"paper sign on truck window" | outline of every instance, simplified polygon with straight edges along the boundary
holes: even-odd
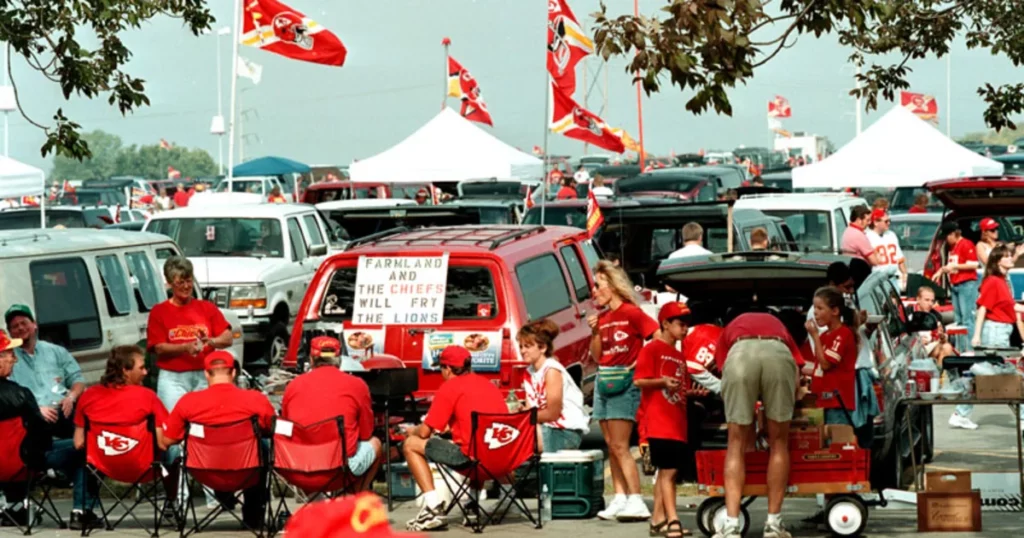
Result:
[[[352,319],[352,325],[441,325],[443,321],[448,267],[448,254],[438,256],[399,256],[393,257],[361,256],[358,262]]]

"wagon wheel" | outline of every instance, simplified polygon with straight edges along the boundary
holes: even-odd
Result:
[[[710,516],[712,534],[724,524],[724,520],[727,516],[727,512],[723,498],[720,505],[718,505],[714,511],[710,511],[711,517]],[[750,527],[750,519],[748,511],[745,506],[741,506],[740,511],[740,536],[746,535]]]
[[[715,533],[712,520],[713,516],[718,509],[724,505],[724,499],[711,497],[704,500],[699,506],[696,513],[696,523],[698,528],[703,535],[707,537],[712,537]]]
[[[868,517],[867,508],[861,499],[854,495],[840,495],[831,499],[826,506],[825,513],[826,525],[833,536],[842,537],[859,536],[865,529]]]

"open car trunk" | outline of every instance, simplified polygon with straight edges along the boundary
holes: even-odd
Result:
[[[928,183],[925,187],[949,209],[962,215],[986,213],[1021,212],[1024,207],[1024,180],[1016,179],[960,179]]]

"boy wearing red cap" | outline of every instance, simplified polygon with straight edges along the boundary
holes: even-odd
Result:
[[[472,372],[472,356],[464,347],[451,345],[443,349],[437,362],[444,382],[438,390],[422,424],[409,430],[402,448],[410,471],[418,486],[424,493],[424,504],[418,515],[407,523],[408,530],[423,531],[442,530],[448,523],[444,520],[445,504],[435,490],[433,479],[428,460],[457,469],[469,463],[468,453],[472,432],[471,413],[508,413],[508,408],[499,389],[486,378]],[[451,442],[432,435],[442,433],[450,429],[452,436]]]
[[[654,508],[650,528],[652,534],[663,533],[670,538],[681,538],[684,531],[676,510],[676,478],[690,456],[687,446],[687,422],[686,399],[689,383],[686,360],[676,346],[686,335],[692,314],[684,302],[669,302],[662,307],[658,317],[662,330],[639,354],[634,372],[634,384],[641,389],[641,403],[651,462],[658,470],[654,491]]]
[[[282,418],[306,426],[311,425],[340,416],[344,418],[345,436],[349,470],[354,476],[362,477],[359,489],[366,490],[370,485],[383,455],[381,442],[373,436],[374,418],[370,393],[366,381],[340,370],[339,361],[341,345],[338,339],[327,336],[319,336],[312,339],[310,346],[312,370],[299,376],[288,385],[283,396],[281,414]]]
[[[260,392],[238,388],[235,384],[236,371],[234,359],[230,353],[218,350],[210,353],[204,358],[204,367],[208,388],[186,394],[178,401],[163,426],[163,437],[160,441],[161,448],[166,449],[181,442],[185,436],[185,423],[191,423],[211,426],[232,424],[256,416],[263,432],[269,435],[275,412],[266,396]],[[244,502],[242,510],[244,524],[251,529],[261,528],[267,496],[266,481],[262,477],[257,485],[245,491]],[[218,492],[218,498],[231,503],[224,494],[232,492]]]
[[[955,320],[958,325],[966,327],[968,335],[974,335],[975,312],[979,291],[977,270],[979,266],[976,248],[973,242],[963,237],[957,223],[952,221],[946,221],[940,227],[938,236],[947,242],[947,264],[939,268],[932,277],[934,281],[941,283],[943,276],[948,275],[951,289]],[[973,349],[968,342],[965,350],[969,352]]]
[[[905,290],[907,279],[907,270],[905,257],[899,243],[897,236],[890,230],[891,220],[889,215],[883,208],[876,208],[871,212],[872,227],[865,232],[875,254],[877,264],[872,267],[872,272],[880,272],[889,275],[894,285],[900,290]]]

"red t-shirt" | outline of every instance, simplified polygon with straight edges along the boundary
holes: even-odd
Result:
[[[281,416],[300,425],[307,426],[340,416],[344,417],[346,444],[346,453],[350,456],[354,455],[358,447],[358,442],[368,440],[372,437],[374,422],[371,397],[366,381],[331,366],[320,366],[298,377],[288,384],[282,400]]]
[[[850,328],[841,324],[838,328],[824,332],[820,336],[825,359],[835,366],[831,369],[824,372],[819,365],[813,374],[811,386],[811,392],[818,396],[817,404],[819,408],[832,409],[841,407],[838,399],[835,395],[836,391],[840,395],[846,408],[851,411],[856,408],[855,374],[857,357],[857,337]]]
[[[687,367],[691,374],[699,373],[704,371],[717,372],[717,366],[715,362],[715,354],[717,343],[723,331],[721,327],[711,324],[702,324],[694,326],[682,343],[682,352],[687,364]]]
[[[915,214],[921,213],[925,213],[927,212],[926,208],[921,207],[916,205],[912,205],[908,210],[908,213]]]
[[[601,338],[602,354],[598,362],[600,366],[628,366],[634,363],[646,340],[652,336],[659,328],[658,323],[644,312],[641,308],[631,303],[623,302],[617,310],[609,310],[600,315],[598,322],[599,333]]]
[[[173,195],[173,200],[175,207],[187,207],[190,197],[189,192],[179,190]]]
[[[977,306],[986,308],[985,320],[989,321],[1012,324],[1016,322],[1015,302],[1005,278],[1000,276],[991,275],[984,278],[981,284]]]
[[[660,379],[664,377],[671,377],[680,381],[680,388],[675,392],[671,392],[666,389],[644,388],[641,393],[641,407],[644,411],[643,419],[646,438],[663,439],[687,442],[686,390],[689,386],[689,377],[685,360],[683,354],[661,340],[657,339],[649,343],[640,351],[634,371],[634,379]]]
[[[147,345],[150,350],[154,350],[156,345],[165,343],[180,344],[191,342],[200,337],[215,338],[231,327],[215,304],[204,300],[194,299],[182,306],[175,305],[170,300],[157,304],[150,312],[147,328]],[[196,355],[183,354],[157,359],[157,365],[160,369],[178,372],[203,370],[203,359],[210,351],[208,347]]]
[[[732,347],[740,338],[760,336],[760,337],[779,338],[789,349],[799,369],[805,364],[800,350],[796,345],[788,331],[781,321],[770,314],[764,313],[746,313],[737,317],[725,327],[716,345],[714,358],[719,371],[724,373],[724,364]]]
[[[84,428],[86,416],[92,422],[112,424],[136,424],[142,421],[149,415],[153,415],[157,426],[161,425],[166,421],[168,412],[154,391],[142,386],[132,385],[123,385],[108,387],[101,385],[94,385],[85,391],[77,403],[74,416],[75,426]]]
[[[174,407],[163,426],[165,436],[175,441],[185,438],[185,422],[212,426],[229,424],[247,419],[255,415],[259,417],[259,424],[264,432],[269,432],[275,412],[266,396],[258,391],[241,389],[231,383],[215,384],[206,389],[185,394]]]
[[[957,264],[961,264],[971,262],[977,262],[978,260],[975,244],[966,238],[961,238],[953,247],[948,256],[948,263]],[[977,273],[975,269],[967,269],[963,270],[958,270],[950,274],[949,278],[951,285],[955,285],[972,280],[977,280]]]
[[[443,383],[437,392],[424,420],[424,424],[436,431],[442,432],[450,425],[453,441],[462,448],[464,453],[468,453],[472,434],[471,412],[488,413],[508,413],[508,408],[499,389],[486,378],[473,372],[454,377]]]
[[[569,199],[577,199],[577,193],[575,189],[571,187],[564,186],[561,187],[556,196],[556,199],[560,200]]]

